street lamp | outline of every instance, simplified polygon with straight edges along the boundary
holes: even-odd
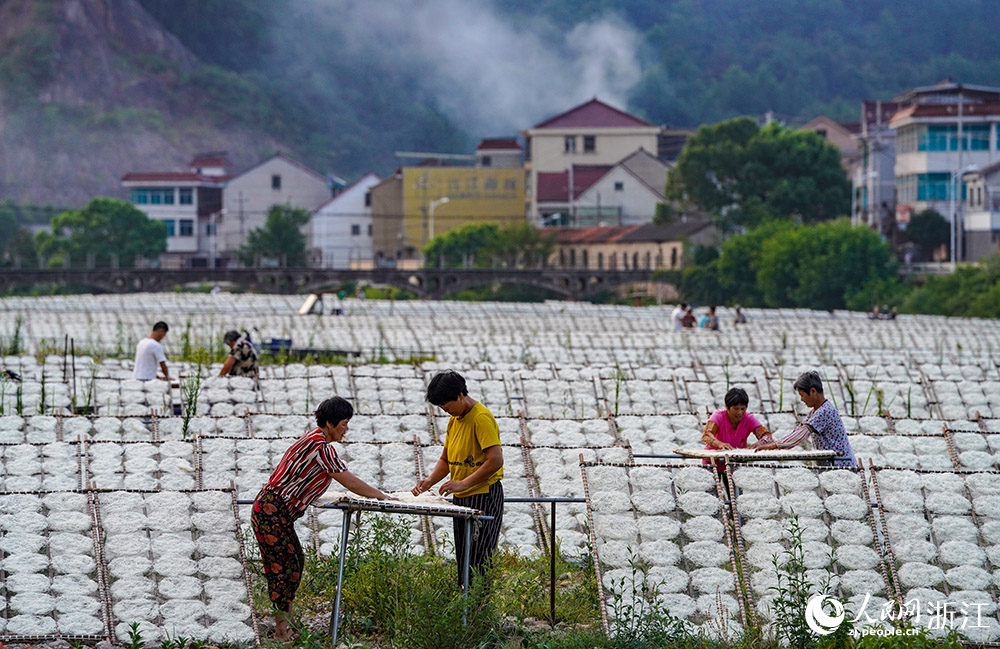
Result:
[[[429,231],[428,242],[434,238],[434,211],[437,206],[450,202],[450,198],[447,195],[438,199],[431,201],[428,206],[429,216]]]

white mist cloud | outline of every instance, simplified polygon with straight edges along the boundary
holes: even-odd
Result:
[[[433,97],[449,117],[475,135],[510,135],[595,96],[624,109],[628,93],[641,76],[638,58],[639,34],[622,20],[611,15],[578,24],[566,33],[546,21],[516,22],[495,13],[492,6],[480,0],[365,0],[359,3],[345,0],[313,0],[311,4],[295,0],[295,9],[315,12],[315,21],[323,21],[342,37],[337,43],[316,43],[316,47],[328,47],[330,57],[345,49],[406,71],[420,89]]]

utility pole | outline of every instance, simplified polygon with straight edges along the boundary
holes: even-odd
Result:
[[[957,180],[954,188],[955,192],[956,205],[960,205],[962,201],[961,189],[963,182],[962,178],[963,160],[963,94],[960,88],[958,95],[957,150],[958,148],[957,165]],[[958,213],[960,208],[956,208],[956,210],[953,214],[953,226],[955,230],[955,248],[957,249],[952,255],[953,271],[955,262],[962,259],[964,253],[962,243],[964,231],[958,229],[965,226],[959,222]]]
[[[868,196],[872,197],[869,208],[874,208],[877,224],[877,232],[881,235],[883,231],[882,220],[882,214],[879,191],[881,182],[880,173],[871,185],[871,191]],[[876,123],[874,167],[879,170],[879,159],[881,151],[882,111],[881,100],[876,100]]]
[[[424,175],[419,177],[414,185],[414,189],[421,189],[422,213],[422,245],[426,246],[428,242],[428,213],[427,190],[432,186]],[[404,215],[404,232],[405,230],[405,213]]]
[[[574,165],[571,157],[570,161],[568,179],[569,179],[568,202],[569,219],[568,220],[570,227],[575,227],[575,221],[574,190],[575,189],[574,180]]]

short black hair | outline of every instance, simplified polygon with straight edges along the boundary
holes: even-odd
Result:
[[[426,393],[426,400],[436,406],[440,406],[448,402],[453,401],[468,393],[465,379],[461,375],[454,371],[448,370],[437,374],[432,378],[428,385]]]
[[[680,306],[682,309],[686,309],[688,305],[684,302],[682,302],[681,304],[680,302]]]
[[[155,331],[162,331],[166,332],[170,330],[168,326],[164,321],[157,321],[153,326],[152,330]]]
[[[795,381],[793,386],[796,391],[801,391],[809,395],[811,389],[815,389],[818,393],[822,394],[823,390],[822,381],[820,375],[814,371],[807,371],[799,376]]]
[[[232,343],[239,339],[241,335],[237,330],[229,330],[224,334],[223,341],[227,344]]]
[[[318,407],[315,412],[316,422],[319,428],[324,428],[327,423],[337,426],[341,421],[351,419],[354,413],[352,405],[346,400],[338,396],[324,400]]]
[[[724,398],[725,407],[728,408],[739,405],[748,406],[749,404],[749,400],[747,392],[744,389],[735,387],[728,390]]]

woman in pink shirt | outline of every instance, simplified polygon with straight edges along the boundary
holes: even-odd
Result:
[[[760,423],[754,415],[747,413],[749,399],[746,391],[740,388],[732,388],[726,393],[724,401],[726,408],[715,411],[711,416],[703,429],[702,438],[706,449],[738,449],[747,448],[749,435],[753,434],[759,441],[771,442],[771,436],[767,428]],[[720,472],[724,472],[725,468],[724,460],[716,460],[716,465]],[[709,460],[705,459],[702,464],[709,464]]]

